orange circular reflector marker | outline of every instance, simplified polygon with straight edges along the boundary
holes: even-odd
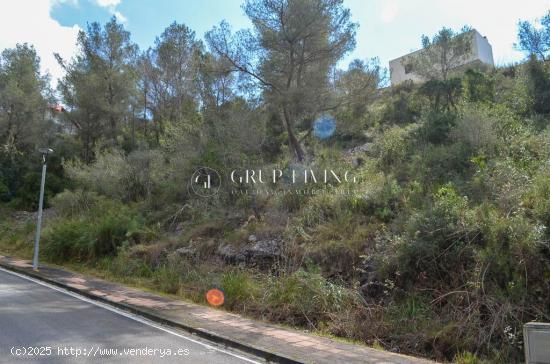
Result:
[[[209,304],[213,306],[221,306],[224,302],[224,296],[223,292],[218,289],[210,289],[206,294],[206,298]]]

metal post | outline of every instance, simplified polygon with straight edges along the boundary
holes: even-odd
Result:
[[[38,270],[39,241],[40,239],[42,218],[43,202],[45,183],[46,172],[47,164],[47,155],[43,155],[43,164],[42,171],[40,192],[38,213],[37,220],[37,226],[35,240],[34,248],[33,269]]]

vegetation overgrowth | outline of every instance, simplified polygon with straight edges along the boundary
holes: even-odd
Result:
[[[45,226],[40,259],[127,283],[205,303],[204,293],[215,286],[225,291],[225,310],[355,340],[388,350],[461,363],[510,363],[523,361],[522,325],[530,320],[550,321],[550,69],[547,49],[527,40],[543,33],[550,39],[550,20],[537,27],[521,21],[518,46],[529,55],[525,62],[504,67],[471,69],[454,73],[451,67],[430,70],[428,59],[417,59],[427,83],[384,86],[385,74],[375,60],[352,62],[346,70],[336,68],[338,61],[354,46],[355,26],[341,1],[313,0],[250,0],[243,7],[254,25],[253,31],[233,33],[225,22],[208,33],[204,45],[186,25],[172,23],[148,50],[140,52],[127,31],[114,18],[104,26],[94,23],[79,35],[80,52],[73,60],[58,59],[67,72],[54,92],[39,70],[39,60],[31,44],[3,50],[0,66],[0,253],[30,257],[34,226],[33,215],[20,212],[36,209],[41,160],[35,148],[48,145],[56,151],[48,161]],[[189,186],[194,171],[207,165],[226,177],[234,170],[347,170],[357,177],[357,182],[342,184],[357,191],[343,194],[319,181],[311,186],[325,191],[318,194],[274,193],[292,187],[283,179],[260,194],[235,193],[235,187],[225,177],[216,196],[198,197]],[[454,32],[445,28],[432,39],[423,39],[433,53],[440,47],[457,52],[465,47]],[[336,123],[332,135],[319,135],[315,122],[321,118]],[[51,110],[57,99],[66,111]]]

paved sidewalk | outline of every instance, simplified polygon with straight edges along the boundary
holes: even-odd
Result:
[[[363,346],[344,343],[249,319],[217,309],[202,306],[184,301],[175,300],[89,277],[52,267],[42,266],[39,272],[34,272],[29,261],[16,259],[0,255],[0,267],[16,271],[98,300],[141,315],[158,322],[172,326],[182,328],[212,341],[236,348],[265,358],[270,362],[293,363],[344,363],[348,364],[363,363],[434,363],[430,361],[378,350]]]

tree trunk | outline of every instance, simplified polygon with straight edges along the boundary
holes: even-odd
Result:
[[[132,107],[131,132],[132,146],[132,150],[136,149],[135,148],[136,143],[135,142],[135,111],[133,107]]]
[[[285,127],[287,131],[289,142],[289,146],[294,153],[296,160],[299,162],[303,161],[304,157],[304,152],[298,140],[295,135],[291,125],[289,112],[286,107],[283,107],[283,118]]]

